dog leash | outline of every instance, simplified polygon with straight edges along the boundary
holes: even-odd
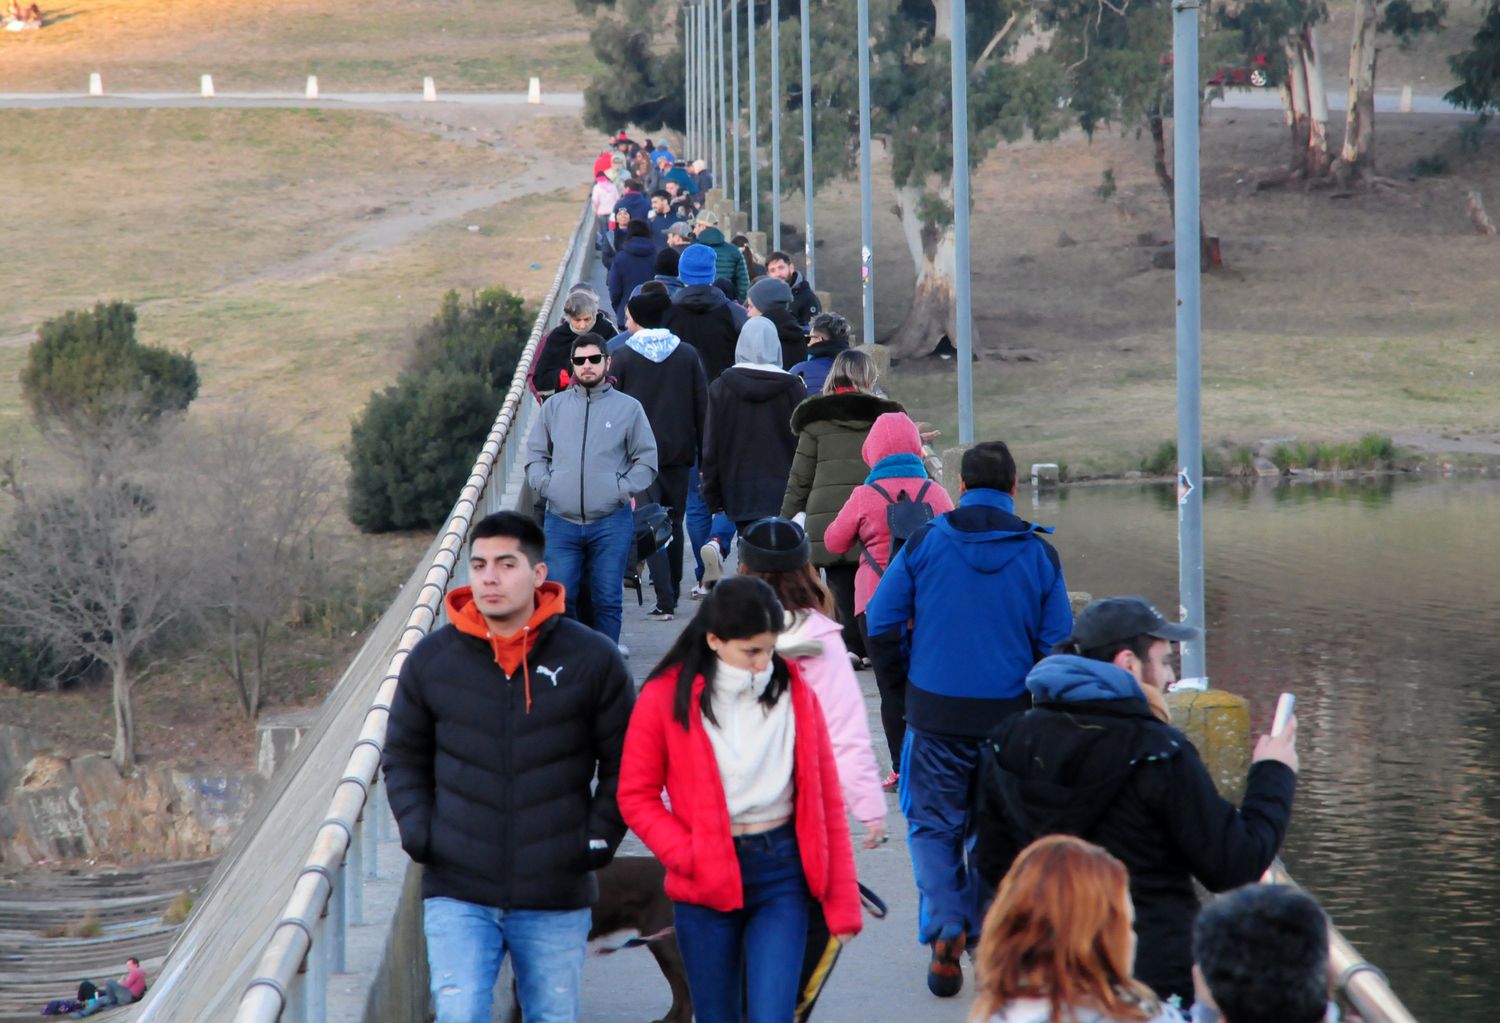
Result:
[[[675,927],[669,927],[650,935],[642,935],[630,938],[621,944],[614,946],[607,946],[597,949],[596,954],[601,955],[608,955],[624,949],[643,947],[660,940],[673,936],[675,932]]]
[[[857,883],[862,903],[867,912],[877,919],[884,919],[888,914],[888,906],[881,897],[871,889],[862,883]]]

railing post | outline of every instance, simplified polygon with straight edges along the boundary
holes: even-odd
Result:
[[[347,972],[347,906],[348,864],[347,858],[338,867],[333,883],[328,906],[326,927],[329,942],[328,965],[332,973],[341,974]]]
[[[383,785],[378,776],[370,787],[369,798],[364,814],[364,823],[360,830],[361,857],[363,862],[365,880],[373,881],[379,879],[379,848],[381,821],[384,815],[384,800]]]
[[[305,960],[286,988],[280,1023],[307,1023],[307,964]]]
[[[313,929],[311,944],[306,957],[305,992],[305,1023],[327,1023],[328,955],[328,921],[326,912]]]
[[[365,880],[364,863],[364,848],[367,812],[362,812],[355,824],[355,833],[350,843],[346,868],[340,872],[347,887],[347,922],[352,925],[361,925],[365,924],[363,889]]]

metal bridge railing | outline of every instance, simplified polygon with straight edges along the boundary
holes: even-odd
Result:
[[[378,773],[390,709],[402,664],[415,645],[441,621],[443,595],[464,565],[462,549],[472,521],[500,508],[535,406],[526,383],[533,357],[550,324],[555,303],[569,281],[575,279],[589,252],[593,221],[587,203],[543,303],[496,421],[435,545],[393,656],[377,689],[301,868],[232,1017],[239,1023],[270,1023],[283,1019],[319,1023],[326,1018],[329,975],[345,970],[346,926],[363,922],[363,884],[376,873],[378,841],[392,825]],[[413,578],[424,574],[420,565]]]

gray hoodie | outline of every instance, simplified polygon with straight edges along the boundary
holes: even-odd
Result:
[[[526,480],[540,497],[547,499],[549,511],[575,523],[590,523],[618,511],[651,485],[657,474],[657,445],[641,403],[604,382],[591,390],[575,384],[545,400],[527,442]]]
[[[756,368],[782,371],[782,351],[776,326],[765,317],[750,317],[740,331],[735,351],[735,366],[752,366]]]

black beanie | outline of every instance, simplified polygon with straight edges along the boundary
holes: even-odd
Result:
[[[656,253],[653,269],[655,274],[661,276],[676,276],[678,272],[678,267],[680,256],[680,251],[670,246],[665,246]]]
[[[670,299],[666,294],[643,292],[628,300],[627,309],[632,320],[643,329],[660,328],[665,315],[671,304]]]
[[[739,541],[739,559],[751,571],[766,573],[794,571],[810,563],[811,553],[809,542],[802,527],[787,519],[778,517],[769,517],[755,521],[741,535]]]

